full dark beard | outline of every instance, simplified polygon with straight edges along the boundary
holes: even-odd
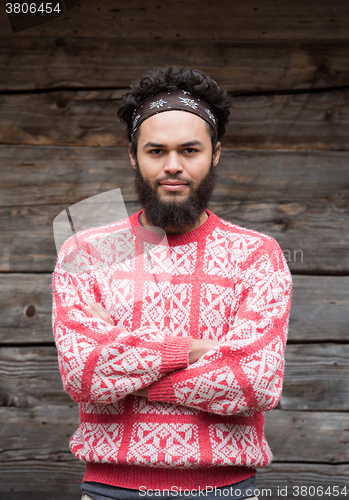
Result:
[[[195,225],[206,208],[210,199],[215,186],[216,174],[216,169],[212,162],[209,170],[196,189],[191,191],[190,195],[185,200],[180,200],[175,192],[170,193],[172,199],[164,201],[160,199],[156,191],[148,180],[144,179],[137,163],[135,170],[135,188],[140,202],[145,212],[148,223],[153,226],[163,229],[174,230],[180,230],[187,226]],[[179,176],[167,176],[166,180],[175,180]]]

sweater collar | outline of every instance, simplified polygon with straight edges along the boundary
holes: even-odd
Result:
[[[172,246],[187,244],[193,242],[194,242],[206,237],[217,226],[219,219],[217,216],[207,209],[206,210],[207,215],[208,213],[208,218],[203,224],[189,232],[177,235],[166,234],[167,243]],[[129,219],[132,227],[141,228],[135,231],[142,231],[142,235],[147,241],[157,243],[159,239],[159,235],[148,230],[143,227],[139,222],[139,216],[144,210],[140,210],[132,216]]]

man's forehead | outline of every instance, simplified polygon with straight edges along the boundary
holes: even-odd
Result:
[[[211,140],[210,127],[205,120],[200,117],[189,112],[177,110],[173,110],[156,114],[146,119],[140,126],[138,139],[145,143],[151,142],[155,144],[161,144],[169,142],[175,142],[179,144],[183,144],[197,142],[204,143]]]

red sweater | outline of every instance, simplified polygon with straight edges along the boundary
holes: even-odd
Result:
[[[271,237],[228,223],[207,210],[209,217],[204,224],[189,233],[167,237],[167,242],[160,236],[143,228],[138,221],[139,213],[124,221],[82,231],[68,240],[60,252],[53,278],[53,326],[63,384],[73,400],[80,404],[80,426],[71,439],[71,449],[75,456],[88,463],[84,480],[137,489],[141,487],[164,489],[174,486],[191,489],[232,484],[255,474],[254,467],[262,467],[271,463],[272,455],[264,435],[264,412],[274,408],[281,396],[285,349],[292,283],[288,268],[279,246]],[[220,345],[207,353],[195,363],[187,365],[192,338],[218,339]],[[82,307],[89,300],[101,303],[109,312],[115,323],[114,327],[89,316]],[[148,399],[129,394],[143,387],[148,387]]]

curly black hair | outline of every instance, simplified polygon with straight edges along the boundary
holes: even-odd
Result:
[[[198,70],[189,68],[179,67],[173,65],[165,68],[161,67],[148,71],[138,79],[132,82],[129,89],[120,101],[120,106],[117,113],[119,119],[127,125],[127,133],[133,152],[136,153],[137,147],[137,133],[131,136],[132,128],[132,117],[133,111],[137,108],[149,97],[165,90],[184,90],[189,92],[195,96],[204,100],[210,105],[218,118],[218,133],[216,137],[212,128],[208,125],[211,135],[212,146],[214,150],[217,143],[224,135],[230,111],[231,100],[226,90],[221,88],[212,78]]]

